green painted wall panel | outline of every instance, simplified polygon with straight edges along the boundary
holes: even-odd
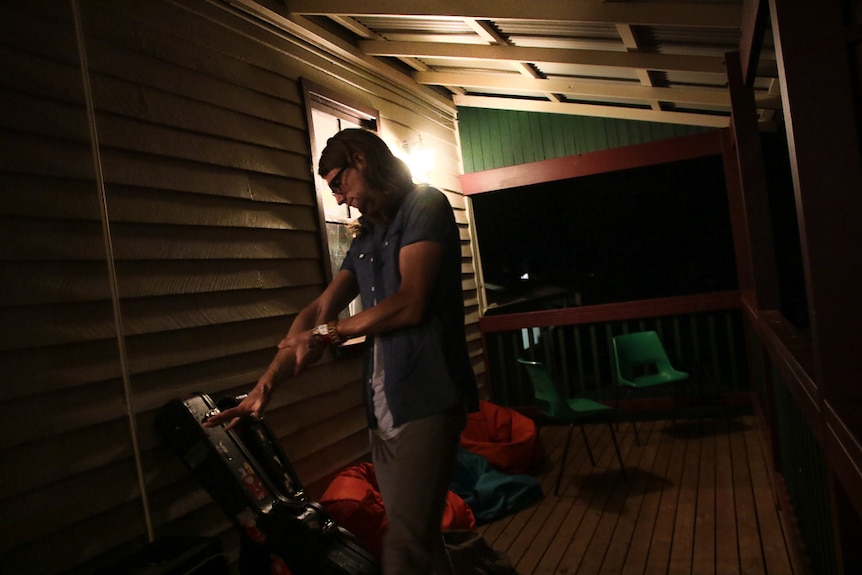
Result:
[[[469,173],[574,155],[694,134],[712,130],[714,128],[624,120],[477,108],[458,108],[458,118],[465,173]]]

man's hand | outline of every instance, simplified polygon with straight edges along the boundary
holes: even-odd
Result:
[[[282,380],[293,376],[296,371],[297,358],[294,347],[284,347],[278,351],[267,370],[260,378],[255,386],[241,402],[236,407],[227,409],[209,417],[203,424],[206,428],[224,424],[226,429],[233,429],[242,417],[263,418],[264,411],[269,402],[273,387]]]
[[[313,337],[311,330],[306,330],[296,334],[286,336],[278,343],[279,353],[287,349],[293,349],[295,361],[294,367],[292,375],[297,376],[309,365],[313,364],[321,358],[326,347],[324,343]]]
[[[237,425],[242,418],[247,417],[255,419],[263,419],[263,413],[265,408],[269,401],[269,392],[272,386],[259,382],[240,403],[235,407],[223,410],[207,418],[203,423],[203,427],[213,427],[224,424],[226,429],[230,430]]]

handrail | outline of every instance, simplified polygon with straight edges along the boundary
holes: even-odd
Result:
[[[816,438],[822,443],[823,437],[823,424],[821,414],[821,393],[814,376],[812,350],[810,338],[801,332],[777,311],[756,310],[746,303],[744,311],[748,321],[758,333],[763,347],[775,367],[779,370]]]
[[[480,332],[487,333],[515,330],[523,328],[574,325],[610,321],[617,321],[680,314],[705,312],[741,308],[740,291],[733,290],[721,292],[616,303],[517,313],[495,316],[486,316],[479,319]]]
[[[721,394],[723,399],[734,400],[748,389],[747,367],[741,315],[741,299],[738,290],[703,294],[489,316],[479,319],[489,391],[496,400],[505,405],[525,405],[529,403],[529,388],[515,362],[518,357],[527,356],[545,362],[573,392],[607,398],[615,392],[611,344],[613,335],[634,330],[654,329],[663,337],[670,354],[697,373],[698,393]],[[659,399],[665,392],[659,389],[647,399]]]

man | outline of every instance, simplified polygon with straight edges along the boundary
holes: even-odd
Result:
[[[460,261],[460,239],[452,210],[445,196],[435,188],[414,185],[408,167],[373,133],[359,129],[347,129],[330,138],[320,157],[319,170],[340,205],[345,203],[364,214],[340,271],[322,294],[298,314],[270,366],[242,404],[211,419],[210,424],[235,423],[240,416],[260,417],[277,382],[319,359],[326,345],[338,345],[348,338],[366,335],[368,346],[365,382],[372,457],[389,524],[384,538],[382,564],[384,575],[412,575],[450,573],[439,528],[466,413],[478,408],[478,391],[466,347]],[[364,310],[341,322],[335,318],[359,293]]]

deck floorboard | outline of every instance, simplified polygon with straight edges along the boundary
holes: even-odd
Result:
[[[568,427],[544,427],[539,431],[546,460],[536,475],[546,496],[536,505],[477,528],[491,546],[505,553],[521,575],[680,575],[807,575],[795,559],[770,477],[766,450],[752,416],[700,420],[639,422],[640,445],[636,444],[632,425],[625,423],[615,428],[628,479],[621,474],[607,424],[597,423],[585,426],[597,465],[591,465],[579,429],[574,429],[558,497],[553,495]]]

